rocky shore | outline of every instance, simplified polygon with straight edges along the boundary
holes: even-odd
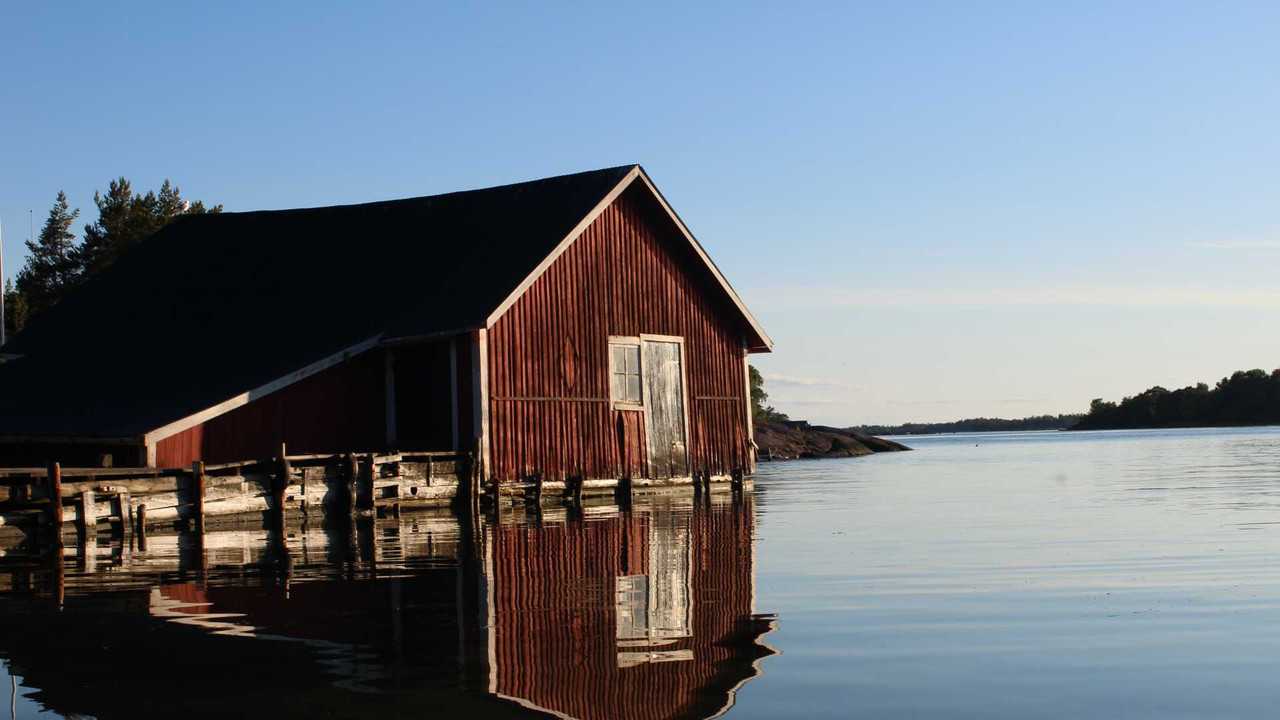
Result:
[[[774,460],[856,457],[881,452],[902,451],[911,449],[905,445],[848,429],[816,425],[810,425],[807,421],[759,422],[755,427],[755,439],[758,449],[758,458],[763,461]]]

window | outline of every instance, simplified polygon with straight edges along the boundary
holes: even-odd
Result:
[[[617,404],[638,406],[642,405],[640,366],[640,343],[627,340],[610,340],[610,389],[611,399]]]

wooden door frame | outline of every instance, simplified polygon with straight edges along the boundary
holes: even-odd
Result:
[[[681,381],[684,445],[686,475],[669,478],[670,481],[691,480],[693,475],[691,445],[690,406],[690,398],[688,390],[688,358],[685,337],[679,336],[641,333],[639,336],[641,352],[641,376],[643,380],[644,373],[644,345],[645,341],[677,344],[680,348],[681,368]],[[650,456],[649,447],[651,440],[649,406],[645,403],[646,454]],[[646,458],[651,481],[656,481],[652,457]],[[642,400],[646,399],[642,381]]]

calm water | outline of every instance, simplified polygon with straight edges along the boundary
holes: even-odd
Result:
[[[103,538],[88,553],[69,548],[61,563],[10,552],[0,564],[0,699],[15,681],[14,715],[132,717],[180,709],[187,715],[566,717],[1089,717],[1196,718],[1270,715],[1280,688],[1280,428],[1258,429],[909,437],[916,452],[763,466],[753,495],[696,500],[690,495],[638,500],[625,512],[609,504],[574,512],[512,513],[465,528],[450,516],[418,515],[341,527],[294,527],[282,536],[251,528],[211,531],[200,545],[192,536],[152,536],[145,551]]]

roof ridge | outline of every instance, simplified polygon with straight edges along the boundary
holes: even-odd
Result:
[[[455,197],[462,195],[508,190],[522,186],[534,186],[582,178],[587,176],[629,172],[634,168],[641,167],[638,162],[621,165],[600,168],[489,186],[424,195],[374,200],[364,202],[285,208],[243,210],[239,211],[227,211],[206,216],[212,218],[240,217],[330,210],[339,210],[372,207]]]

